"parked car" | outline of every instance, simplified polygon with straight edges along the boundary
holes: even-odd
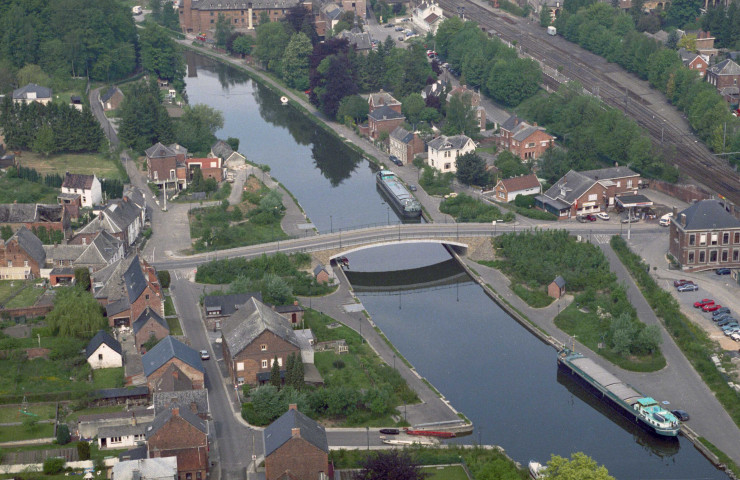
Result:
[[[391,428],[383,428],[379,430],[379,433],[389,435],[396,435],[400,433],[399,429]]]
[[[401,26],[396,26],[394,31],[401,32],[405,29]]]
[[[734,333],[736,333],[740,330],[740,326],[730,326],[727,328],[728,326],[723,327],[724,336],[730,336]]]
[[[207,350],[201,350],[200,352],[201,360],[209,360],[210,358],[210,356]]]
[[[585,219],[591,222],[597,221],[597,217],[591,214],[587,214],[586,216],[585,214]]]
[[[721,308],[721,305],[713,304],[703,305],[702,310],[705,312],[713,312]]]
[[[659,225],[667,227],[670,226],[671,220],[673,216],[672,212],[662,216],[659,221]]]
[[[713,312],[712,317],[714,318],[719,317],[725,314],[728,314],[732,311],[727,307],[723,307],[717,310],[718,311]]]
[[[732,321],[724,325],[720,328],[724,331],[735,328],[740,328],[740,326],[737,321]]]
[[[729,275],[731,272],[732,271],[728,268],[720,268],[716,270],[715,271],[716,275]]]
[[[673,410],[672,413],[681,421],[687,421],[690,419],[690,415],[685,411],[681,410]]]
[[[413,191],[417,191],[417,189],[416,185],[412,184],[409,184],[408,187],[409,190],[413,192]]]
[[[683,292],[696,291],[699,289],[698,285],[697,285],[693,283],[687,283],[678,287],[677,290],[679,292]]]
[[[595,216],[602,220],[607,221],[611,218],[610,217],[607,213],[603,212],[600,212]]]
[[[585,217],[586,216],[581,215],[577,215],[576,218],[577,221],[581,223],[585,223],[587,221]]]
[[[390,28],[394,26],[391,24],[387,24],[383,26],[386,28]]]
[[[688,280],[684,279],[680,279],[678,280],[674,280],[673,284],[676,288],[686,284],[693,283],[693,281]]]
[[[740,333],[735,332],[730,335],[730,339],[731,338],[737,342],[740,342]]]
[[[717,326],[722,327],[729,325],[733,323],[737,323],[737,321],[732,317],[727,317],[717,322]]]
[[[398,166],[403,166],[403,162],[397,157],[394,155],[390,155],[389,158],[389,160]]]
[[[622,218],[621,223],[634,223],[639,222],[639,218],[635,216],[631,217],[626,217]]]
[[[731,314],[726,312],[727,313],[723,313],[715,317],[711,317],[714,322],[719,322],[727,318],[732,318],[732,316]]]
[[[695,308],[702,308],[707,305],[712,305],[715,303],[714,300],[708,299],[702,299],[702,300],[695,302],[694,305]]]

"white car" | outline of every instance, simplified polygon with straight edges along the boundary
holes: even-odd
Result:
[[[673,213],[672,212],[662,216],[659,221],[659,225],[662,226],[670,226],[672,217],[673,217]]]
[[[610,217],[607,213],[603,212],[599,212],[601,213],[596,214],[596,217],[602,220],[606,221],[610,219]]]
[[[736,333],[732,333],[729,337],[738,342],[740,342],[740,334]]]
[[[210,358],[210,356],[207,350],[201,350],[200,352],[201,360],[209,360]]]

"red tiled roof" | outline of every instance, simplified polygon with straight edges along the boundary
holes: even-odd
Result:
[[[536,188],[540,185],[538,180],[535,174],[531,174],[523,176],[515,177],[503,180],[501,182],[508,193],[532,188]]]

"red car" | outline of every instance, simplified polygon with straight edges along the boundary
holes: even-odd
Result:
[[[683,279],[679,279],[681,280],[675,280],[673,283],[674,287],[676,287],[676,288],[689,283],[693,283],[694,282],[689,280]]]
[[[702,308],[708,305],[712,305],[716,302],[710,299],[702,299],[702,300],[695,302],[694,305],[695,308]]]
[[[702,307],[702,310],[705,312],[713,312],[722,308],[722,306],[717,304],[710,304]]]
[[[586,220],[593,222],[597,221],[597,219],[594,215],[588,214],[589,215],[585,215]]]

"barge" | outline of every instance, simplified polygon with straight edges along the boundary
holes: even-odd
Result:
[[[415,218],[420,217],[422,212],[421,205],[407,189],[396,175],[392,171],[386,170],[380,170],[376,175],[376,182],[378,186],[388,198],[391,202],[396,210],[403,216],[407,218]]]
[[[409,435],[420,436],[428,436],[442,438],[453,438],[457,435],[453,432],[449,431],[419,430],[414,430],[404,427],[404,432]]]
[[[650,397],[646,397],[636,390],[623,382],[590,359],[570,349],[562,349],[557,356],[558,366],[568,370],[591,386],[621,409],[626,416],[634,419],[648,429],[662,436],[673,437],[677,436],[680,430],[680,422],[671,412],[661,407],[656,400]]]

